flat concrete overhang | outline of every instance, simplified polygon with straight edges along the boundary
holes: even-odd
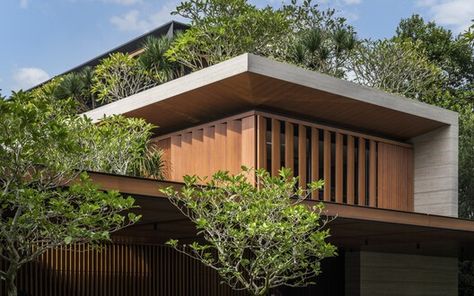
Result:
[[[403,140],[428,132],[444,125],[457,124],[457,114],[447,110],[359,85],[312,71],[250,54],[244,54],[239,56],[136,94],[85,113],[94,120],[99,120],[105,115],[122,114],[133,117],[140,117],[160,127],[159,132],[161,134],[218,119],[227,116],[254,109],[292,114],[308,120],[313,120]]]
[[[329,225],[331,232],[331,241],[340,247],[350,250],[363,250],[385,252],[398,252],[416,254],[455,256],[461,255],[467,258],[474,258],[474,221],[443,216],[423,214],[330,203],[325,203],[325,215],[336,218]],[[146,243],[162,243],[171,238],[186,240],[196,240],[196,227],[174,207],[158,189],[172,186],[178,189],[182,187],[181,183],[168,182],[139,178],[96,173],[91,173],[91,178],[105,190],[116,190],[135,197],[140,208],[138,212],[143,216],[139,224],[125,230],[117,235],[122,239],[129,239],[136,240]],[[306,205],[313,206],[317,201],[307,200]]]

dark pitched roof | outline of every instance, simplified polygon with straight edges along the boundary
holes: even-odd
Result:
[[[93,67],[100,63],[100,59],[101,60],[111,54],[116,52],[129,53],[133,52],[141,48],[146,39],[151,36],[160,37],[165,35],[169,37],[174,36],[176,32],[185,30],[190,27],[186,24],[174,21],[171,21],[155,29],[135,38],[92,59],[69,70],[60,75],[81,70],[83,68],[88,66]]]
[[[189,25],[175,21],[171,21],[144,34],[133,39],[106,52],[77,66],[62,73],[42,83],[31,88],[33,89],[42,85],[46,83],[52,79],[59,76],[73,72],[77,72],[86,67],[93,67],[99,64],[101,60],[113,53],[121,52],[124,53],[131,53],[135,51],[140,49],[147,38],[151,36],[157,37],[166,36],[170,37],[174,36],[177,32],[186,30],[189,26]]]

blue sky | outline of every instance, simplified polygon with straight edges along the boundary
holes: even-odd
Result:
[[[0,6],[0,88],[4,95],[21,88],[25,89],[73,67],[172,19],[181,20],[169,14],[181,0],[3,0]],[[345,16],[356,29],[361,38],[377,38],[390,37],[401,18],[407,17],[414,13],[420,14],[427,19],[432,20],[456,32],[462,32],[474,17],[474,0],[319,0],[322,6],[335,8],[339,14]],[[252,0],[259,5],[279,5],[282,0]]]

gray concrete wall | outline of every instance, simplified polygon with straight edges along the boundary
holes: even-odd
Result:
[[[458,127],[457,123],[443,127],[423,135],[410,139],[414,146],[414,207],[416,212],[442,215],[456,217],[458,216]]]
[[[359,274],[350,274],[346,279],[346,296],[352,295],[369,296],[377,295],[382,296],[417,296],[421,295],[438,296],[453,296],[458,295],[458,273],[457,275],[458,263],[457,258],[385,253],[365,252],[356,252],[351,254],[346,255],[346,268],[350,268],[347,272],[359,272]],[[358,288],[353,279],[358,277],[360,280]],[[350,266],[351,262],[355,263],[359,261],[359,267]],[[359,255],[358,260],[353,257]]]

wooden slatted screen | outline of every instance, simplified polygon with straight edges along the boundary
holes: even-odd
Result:
[[[158,144],[165,152],[164,158],[169,165],[165,174],[171,181],[181,181],[184,174],[195,174],[208,177],[218,170],[227,170],[233,173],[239,173],[241,165],[266,169],[275,176],[282,165],[291,169],[294,174],[300,178],[300,185],[304,187],[307,182],[324,179],[325,183],[321,197],[317,191],[311,193],[311,199],[321,199],[328,202],[344,203],[353,205],[399,209],[413,211],[413,161],[411,145],[382,138],[262,112],[256,112],[251,115],[236,116],[179,132],[158,139]]]
[[[203,177],[210,176],[219,170],[226,170],[233,174],[240,173],[242,164],[252,169],[258,166],[266,168],[264,159],[259,158],[257,165],[256,152],[256,132],[257,132],[255,116],[247,116],[242,118],[236,117],[230,118],[226,120],[210,123],[206,125],[174,133],[170,135],[161,137],[155,140],[158,146],[164,150],[165,168],[165,180],[181,182],[184,175],[197,175]],[[259,135],[257,141],[258,145],[265,145],[265,135]],[[265,120],[259,120],[258,125],[265,125]]]
[[[258,158],[262,159],[262,163],[270,163],[272,175],[276,174],[280,163],[280,137],[284,137],[284,144],[285,166],[297,171],[293,172],[300,178],[300,185],[304,186],[307,182],[316,180],[320,178],[324,179],[325,185],[323,189],[322,200],[332,202],[374,207],[385,207],[413,211],[413,185],[409,184],[408,179],[413,183],[413,160],[410,156],[412,152],[412,147],[408,144],[362,134],[266,113],[262,113],[257,115],[264,130],[256,132],[263,137],[262,141],[272,142],[271,155],[266,155],[266,146],[259,147],[257,151]],[[393,188],[397,186],[407,188],[394,190],[389,194],[386,188]],[[311,199],[320,199],[318,192],[311,192]],[[399,153],[392,152],[388,147],[395,147]],[[281,134],[281,124],[285,125],[284,134]],[[403,174],[405,183],[398,181]],[[271,127],[266,126],[265,122],[271,122]],[[322,166],[322,176],[319,174]],[[391,180],[390,187],[387,180]]]
[[[65,248],[60,248],[46,252],[36,261],[25,265],[18,274],[17,285],[20,295],[49,296],[139,296],[198,295],[247,295],[243,292],[233,291],[227,286],[220,283],[220,279],[215,271],[188,257],[166,246],[125,244],[109,244],[97,249],[91,249],[84,245],[75,245]],[[4,282],[0,280],[0,295],[6,295]],[[0,268],[5,268],[5,262],[0,261]]]
[[[378,148],[378,169],[379,173],[378,192],[378,207],[382,208],[403,210],[408,211],[413,211],[413,154],[411,149],[394,145],[383,143],[379,143]],[[407,196],[410,198],[402,198]]]

